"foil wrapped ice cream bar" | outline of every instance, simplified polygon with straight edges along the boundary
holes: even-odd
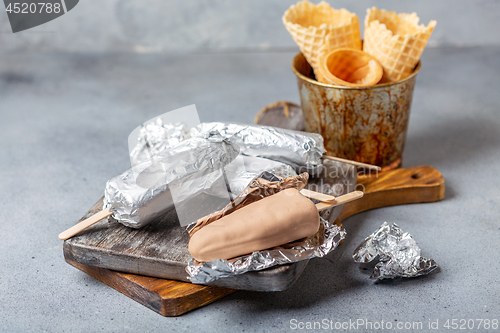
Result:
[[[174,207],[173,199],[169,189],[168,184],[190,176],[206,177],[206,186],[210,186],[220,176],[216,171],[221,169],[235,159],[239,153],[238,147],[216,133],[209,133],[205,136],[193,138],[183,141],[176,145],[155,155],[153,161],[141,163],[107,182],[105,189],[104,207],[111,210],[115,219],[127,226],[137,228],[144,226],[155,218],[164,214]],[[190,196],[202,189],[192,189],[185,195]]]
[[[308,134],[269,127],[219,123],[203,123],[195,127],[188,133],[185,124],[163,124],[160,117],[157,121],[143,126],[139,132],[137,145],[131,150],[130,156],[133,168],[107,182],[105,192],[105,208],[111,209],[116,220],[130,227],[139,228],[174,208],[175,204],[181,203],[185,199],[192,198],[198,193],[206,191],[223,177],[228,184],[228,190],[234,197],[240,192],[257,176],[263,171],[268,171],[283,177],[297,175],[293,169],[313,173],[319,169],[324,151],[322,137],[316,134]],[[230,163],[238,155],[238,151],[243,154],[241,163]],[[175,187],[182,180],[184,188]]]
[[[175,205],[192,198],[197,194],[208,190],[224,176],[228,182],[229,193],[235,196],[239,193],[256,177],[264,171],[272,172],[282,177],[297,175],[289,165],[266,159],[250,156],[238,156],[239,148],[216,132],[210,132],[203,136],[190,138],[172,146],[166,146],[164,150],[154,155],[151,161],[146,161],[137,165],[107,182],[105,190],[105,198],[104,207],[112,210],[114,218],[124,225],[135,228],[139,228],[147,224],[156,218],[174,209]],[[182,187],[176,187],[174,197],[168,184],[174,184],[184,183]],[[230,163],[234,161],[239,163]]]
[[[217,131],[223,136],[227,138],[240,147],[242,154],[261,157],[285,163],[294,167],[298,173],[314,170],[321,166],[321,157],[326,152],[323,145],[323,139],[321,135],[314,133],[310,133],[300,132],[265,126],[215,122],[203,123],[191,129],[191,136],[199,136],[211,131]]]
[[[402,231],[395,223],[391,226],[385,221],[382,226],[364,240],[357,248],[354,252],[353,257],[354,261],[360,263],[366,263],[371,262],[378,257],[379,261],[375,266],[374,270],[370,278],[379,279],[386,279],[400,277],[413,277],[427,274],[438,267],[436,263],[433,259],[428,259],[421,256],[421,250],[415,241],[409,233]]]

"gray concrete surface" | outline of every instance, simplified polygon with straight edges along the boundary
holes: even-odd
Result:
[[[421,322],[423,326],[413,332],[428,331],[429,322],[438,321],[441,332],[447,319],[500,319],[499,295],[500,204],[500,110],[500,47],[457,48],[442,47],[425,50],[417,80],[403,166],[432,165],[442,172],[447,182],[446,197],[442,202],[384,208],[356,215],[345,222],[348,233],[347,241],[334,253],[323,259],[312,260],[296,284],[287,291],[272,293],[237,292],[217,302],[177,318],[164,318],[64,262],[58,233],[75,223],[101,196],[106,181],[129,167],[127,135],[140,123],[169,110],[196,103],[202,121],[223,120],[249,122],[260,108],[277,100],[299,101],[296,82],[289,66],[294,52],[187,55],[180,56],[119,54],[93,55],[62,53],[17,53],[1,56],[0,73],[0,332],[237,332],[268,332],[293,330],[293,319],[302,322],[322,321],[347,322],[359,319],[390,324]],[[350,257],[355,247],[384,221],[397,224],[414,236],[425,256],[434,258],[440,266],[440,271],[424,277],[375,283]],[[476,320],[473,332],[494,330],[478,329]]]
[[[245,1],[211,0],[188,1],[178,0],[83,0],[72,10],[52,22],[12,35],[5,11],[0,10],[0,50],[4,52],[33,51],[110,52],[114,51],[148,53],[190,51],[202,52],[241,49],[265,50],[270,49],[295,48],[294,43],[280,20],[284,12],[295,0],[268,1],[262,0]],[[428,0],[410,1],[388,0],[339,0],[330,2],[334,8],[345,8],[358,14],[362,26],[367,9],[373,6],[397,12],[417,12],[423,25],[434,19],[439,23],[429,41],[429,45],[500,45],[500,38],[498,32],[500,16],[500,2],[493,0],[472,1],[468,0]]]

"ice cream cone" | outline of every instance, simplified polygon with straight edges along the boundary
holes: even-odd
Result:
[[[318,68],[322,76],[325,81],[322,83],[327,83],[351,87],[363,87],[375,85],[379,82],[383,74],[383,69],[379,62],[371,55],[360,50],[347,48],[338,48],[327,53],[321,56]]]
[[[427,26],[423,25],[419,25],[419,19],[416,13],[409,14],[390,12],[373,7],[367,10],[367,14],[364,21],[365,26],[363,50],[372,55],[378,60],[384,69],[384,76],[383,81],[397,81],[406,77],[411,74],[417,64],[431,34],[436,25],[436,21],[431,21]]]
[[[317,67],[318,59],[322,52],[326,52],[334,48],[345,47],[361,49],[361,42],[359,25],[359,21],[357,15],[344,9],[337,10],[332,8],[329,4],[323,1],[316,5],[305,0],[290,7],[284,14],[282,19],[285,26],[311,66],[317,75]]]

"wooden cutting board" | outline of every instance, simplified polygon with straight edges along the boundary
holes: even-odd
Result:
[[[210,303],[235,291],[234,289],[223,288],[211,286],[195,285],[189,283],[120,272],[93,266],[91,257],[89,264],[78,263],[72,260],[76,256],[70,249],[69,242],[65,241],[64,252],[66,261],[72,265],[162,315],[167,316],[177,316],[194,309]],[[444,199],[445,185],[444,179],[439,171],[429,166],[420,166],[411,168],[393,170],[370,176],[358,177],[358,184],[364,186],[365,194],[362,199],[345,204],[336,221],[338,223],[357,213],[371,209],[400,204],[430,202]],[[307,265],[307,261],[293,264],[294,269],[284,266],[279,268],[281,272],[273,270],[271,274],[273,280],[277,274],[282,274],[293,283]],[[83,217],[85,218],[100,208],[99,202]],[[125,264],[129,265],[127,258],[123,258]],[[260,274],[266,275],[266,271]],[[77,258],[81,259],[81,254]]]

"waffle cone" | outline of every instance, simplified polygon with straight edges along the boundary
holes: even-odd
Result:
[[[372,55],[379,61],[384,70],[384,81],[397,81],[403,79],[412,73],[419,60],[428,40],[436,25],[436,21],[431,21],[427,26],[423,25],[419,25],[419,19],[416,13],[409,14],[390,12],[373,7],[367,10],[367,14],[364,21],[365,26],[363,50]]]
[[[290,7],[284,14],[282,19],[285,26],[315,72],[318,77],[317,68],[318,60],[321,53],[326,52],[332,49],[342,47],[361,49],[361,41],[359,25],[359,20],[356,14],[350,12],[344,9],[337,10],[332,8],[329,4],[323,1],[316,5],[305,0]]]
[[[378,83],[382,77],[383,73],[383,69],[379,62],[371,55],[360,50],[347,48],[338,48],[327,53],[321,56],[318,68],[324,81],[319,82],[334,84],[351,87],[365,87],[374,85]]]

